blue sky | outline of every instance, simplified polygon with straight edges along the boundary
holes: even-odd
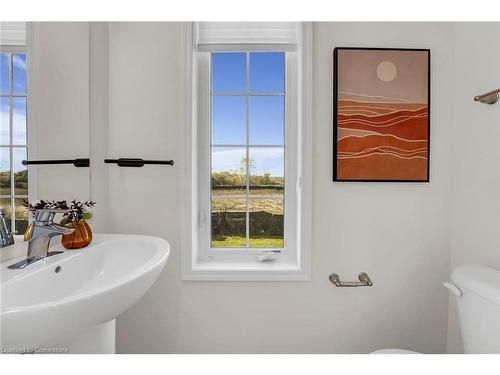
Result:
[[[13,99],[13,138],[14,144],[22,145],[26,143],[26,98],[18,97]],[[14,94],[26,94],[26,56],[17,54],[13,56],[13,90]],[[8,98],[2,97],[0,100],[0,141],[3,146],[10,142],[9,119],[10,104]],[[2,94],[8,94],[10,90],[9,75],[9,54],[3,53],[0,56],[0,90]],[[20,164],[22,160],[26,158],[25,153],[25,149],[16,147],[13,151],[14,157],[14,170],[17,171],[27,168]],[[0,167],[2,171],[9,170],[9,156],[8,149],[2,148]]]
[[[245,145],[247,136],[247,108],[249,119],[249,139],[250,145],[284,145],[284,96],[278,94],[284,94],[285,60],[285,54],[281,52],[261,52],[249,53],[248,60],[246,52],[212,53],[212,144],[221,145]],[[274,176],[283,176],[283,148],[250,148],[250,155],[256,168],[251,174],[261,174],[267,172]],[[245,148],[216,147],[212,151],[212,167],[213,171],[239,170],[241,158],[245,156]],[[251,94],[247,105],[246,93]],[[249,78],[247,83],[247,60],[248,65]]]
[[[13,57],[13,76],[14,84],[13,93],[26,93],[26,55],[22,54],[15,54]],[[9,70],[8,66],[9,62],[9,54],[5,53],[1,53],[0,60],[0,89],[2,94],[9,93]]]
[[[23,166],[21,163],[22,160],[26,159],[26,148],[13,148],[13,161],[14,173],[26,169],[26,166]],[[0,158],[1,156],[0,163],[0,171],[6,171],[10,170],[10,156],[8,148],[2,147],[0,153],[1,153]]]

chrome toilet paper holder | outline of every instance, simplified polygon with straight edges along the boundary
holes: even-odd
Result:
[[[361,272],[358,276],[359,281],[349,282],[341,281],[339,276],[335,273],[330,274],[329,277],[330,282],[334,284],[337,287],[352,287],[369,286],[373,286],[373,283],[367,273],[363,272]]]

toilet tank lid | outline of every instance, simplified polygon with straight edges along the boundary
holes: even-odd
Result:
[[[458,287],[465,288],[482,297],[500,306],[500,271],[493,268],[477,264],[472,264],[459,267],[456,268],[452,273],[451,279]]]

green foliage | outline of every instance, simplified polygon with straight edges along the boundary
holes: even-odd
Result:
[[[250,185],[255,187],[262,186],[278,186],[283,187],[284,185],[284,181],[283,177],[272,177],[269,172],[268,174],[267,172],[262,175],[251,175],[249,179]]]
[[[212,172],[211,179],[212,177],[212,186],[215,188],[219,187],[240,186],[246,186],[246,174],[239,173],[235,171],[223,172]],[[261,175],[250,175],[249,180],[250,186],[255,187],[267,187],[271,186],[284,187],[284,177],[273,177],[267,172]]]
[[[247,163],[246,158],[242,158],[240,162],[240,170],[232,170],[220,172],[212,172],[211,176],[212,182],[213,189],[228,187],[239,187],[246,186],[246,173]],[[249,159],[248,163],[249,175],[249,183],[252,188],[266,187],[270,187],[274,186],[279,187],[284,187],[284,177],[273,177],[269,172],[265,172],[262,174],[254,174],[255,168],[255,162],[253,159]]]
[[[24,170],[14,173],[14,184],[16,191],[16,195],[28,195],[28,170]],[[0,190],[2,195],[11,195],[11,176],[10,171],[2,171],[0,174]]]
[[[229,172],[223,171],[225,172],[212,172],[212,186],[216,187],[217,186],[242,186],[246,184],[246,176],[243,174],[235,172]]]
[[[10,195],[10,172],[8,171],[4,171],[0,172],[0,186],[1,194],[6,195]]]
[[[28,172],[27,170],[23,170],[18,172],[14,174],[14,185],[16,190],[16,194],[19,195],[27,195],[28,193]]]

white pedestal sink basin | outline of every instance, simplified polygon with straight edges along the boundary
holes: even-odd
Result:
[[[85,353],[114,352],[114,319],[136,303],[152,285],[167,261],[170,249],[168,242],[160,238],[136,235],[98,235],[94,236],[92,244],[82,250],[67,250],[62,254],[53,256],[18,270],[11,270],[6,267],[22,259],[22,257],[1,263],[1,288],[0,345],[3,352],[13,352],[43,348],[50,350]],[[50,250],[65,250],[60,245]]]

